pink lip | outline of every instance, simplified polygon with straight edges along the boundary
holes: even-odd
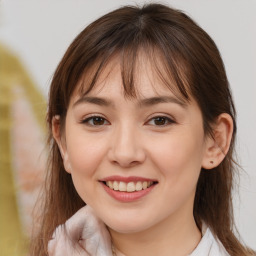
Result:
[[[151,192],[157,184],[154,184],[147,188],[143,190],[139,191],[130,192],[126,192],[116,191],[110,188],[102,182],[101,182],[104,189],[111,197],[121,202],[132,202],[137,200],[145,196]]]
[[[128,183],[128,182],[147,181],[151,181],[155,182],[158,180],[155,180],[143,177],[133,176],[126,177],[115,175],[114,176],[110,176],[105,178],[100,181],[102,181],[106,182],[107,181],[120,181]]]

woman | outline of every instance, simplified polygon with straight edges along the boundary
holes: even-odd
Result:
[[[234,172],[233,151],[236,132],[235,110],[223,63],[217,48],[211,38],[194,22],[184,13],[159,4],[149,4],[141,8],[129,6],[120,8],[98,19],[82,31],[69,47],[55,73],[51,84],[48,113],[49,137],[51,148],[41,227],[32,245],[32,255],[56,255],[209,255],[253,255],[253,252],[244,247],[233,234],[233,219],[231,195]]]

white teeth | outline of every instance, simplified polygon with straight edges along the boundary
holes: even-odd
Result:
[[[130,182],[127,184],[127,188],[126,191],[129,192],[134,192],[135,190],[135,186],[134,182]]]
[[[106,183],[108,187],[111,187],[109,188],[113,189],[113,182],[111,181],[107,181]]]
[[[126,186],[127,188],[126,183],[122,182],[120,182],[119,185],[119,191],[124,191],[122,192],[126,191]]]
[[[126,183],[121,181],[107,181],[106,184],[108,187],[114,190],[124,192],[129,192],[140,191],[145,189],[151,186],[154,183],[151,181],[144,181],[130,182]]]
[[[119,185],[117,181],[114,181],[113,184],[113,189],[115,190],[119,190]]]
[[[137,182],[136,185],[136,191],[138,191],[142,190],[143,186],[142,188],[142,182]]]

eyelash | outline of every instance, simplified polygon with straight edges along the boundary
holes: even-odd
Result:
[[[107,125],[111,124],[104,118],[104,117],[96,115],[94,115],[82,120],[81,123],[93,127]],[[159,126],[164,127],[168,125],[176,123],[175,122],[175,121],[169,117],[160,115],[158,116],[156,116],[150,119],[145,123],[148,123],[155,120],[156,122],[156,119],[160,119],[160,121],[164,121],[164,124],[158,125],[154,124],[150,124],[154,126]],[[99,120],[104,122],[104,123],[99,125],[95,124],[91,124],[88,122],[92,121],[92,122],[96,120],[97,119],[101,119]],[[109,124],[105,124],[106,121]]]
[[[153,120],[159,119],[163,121],[164,119],[164,124],[159,125],[153,124],[156,126],[161,126],[166,127],[164,126],[170,125],[175,123],[175,121],[169,117],[165,116],[158,115],[160,116],[156,116],[152,118],[148,121],[146,122],[148,123]]]
[[[106,120],[108,123],[109,123],[104,117],[96,115],[93,116],[91,116],[87,118],[82,120],[81,123],[84,124],[88,125],[89,126],[93,126],[91,127],[96,126],[102,126],[100,125],[91,124],[88,122],[93,121],[97,118],[98,118],[104,121],[104,124]]]

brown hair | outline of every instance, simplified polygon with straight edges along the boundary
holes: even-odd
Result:
[[[49,167],[45,183],[44,202],[40,229],[32,243],[32,255],[47,255],[47,244],[55,228],[64,222],[85,204],[76,192],[70,175],[64,170],[62,158],[57,145],[52,136],[52,120],[55,115],[60,115],[61,126],[64,127],[66,114],[71,96],[80,80],[84,79],[88,87],[80,89],[82,93],[87,93],[92,89],[103,69],[109,62],[113,56],[119,56],[125,96],[130,97],[136,97],[136,89],[134,81],[135,65],[141,50],[150,60],[157,73],[167,87],[176,92],[188,102],[192,96],[198,104],[202,112],[205,134],[211,134],[211,125],[221,113],[228,113],[233,118],[234,126],[234,133],[228,153],[222,163],[212,171],[201,170],[196,192],[194,207],[194,217],[199,227],[203,221],[209,226],[224,246],[231,256],[239,256],[248,255],[249,252],[238,240],[234,234],[234,222],[232,202],[231,197],[235,168],[232,157],[236,132],[235,110],[224,66],[219,52],[215,44],[208,34],[184,13],[160,4],[149,4],[142,7],[126,6],[113,11],[98,19],[83,30],[70,45],[54,74],[50,90],[48,115],[50,155],[49,160]],[[87,78],[88,70],[92,72]]]

